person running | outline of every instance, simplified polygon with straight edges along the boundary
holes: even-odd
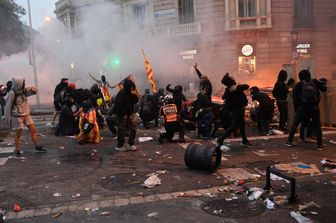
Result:
[[[312,123],[312,129],[316,132],[317,144],[317,150],[323,150],[324,148],[322,141],[322,132],[320,120],[320,113],[319,104],[321,96],[320,91],[324,92],[327,90],[326,85],[326,79],[319,80],[311,78],[310,70],[301,70],[299,74],[303,80],[302,86],[302,90],[296,90],[296,92],[301,91],[300,101],[302,102],[298,104],[298,108],[293,121],[287,141],[284,145],[288,147],[293,147],[292,143],[294,138],[294,135],[299,124],[311,119]]]
[[[15,148],[14,152],[16,156],[20,156],[22,152],[21,151],[21,147],[23,131],[25,124],[29,130],[32,139],[35,146],[35,152],[41,153],[45,153],[47,151],[38,144],[38,140],[36,127],[34,123],[30,114],[30,109],[28,104],[27,97],[36,94],[38,90],[36,87],[25,87],[25,78],[12,78],[12,89],[9,93],[6,103],[5,116],[6,123],[15,130],[16,134],[15,141]]]
[[[272,92],[273,96],[276,100],[279,112],[279,129],[283,131],[287,131],[288,111],[288,103],[287,98],[289,91],[288,87],[294,83],[294,79],[292,79],[292,78],[288,80],[287,85],[285,82],[288,76],[288,73],[284,70],[280,70],[277,81],[274,86]]]
[[[134,108],[135,104],[139,101],[139,97],[137,96],[136,87],[133,81],[129,80],[130,79],[125,79],[123,85],[123,89],[119,91],[117,95],[115,100],[115,104],[113,109],[113,113],[117,115],[118,119],[117,141],[117,145],[115,150],[120,151],[124,151],[128,150],[135,151],[136,147],[134,144],[136,135],[137,127],[135,116],[135,112]],[[124,138],[126,129],[129,129],[129,134],[128,145],[124,146]]]
[[[53,116],[53,118],[51,124],[53,126],[55,125],[55,121],[57,117],[59,114],[64,102],[65,92],[68,86],[68,78],[62,78],[59,84],[57,84],[55,88],[53,98],[54,96],[54,106],[55,110]]]
[[[218,137],[217,142],[217,146],[221,146],[226,138],[237,129],[240,128],[240,134],[242,138],[242,145],[248,147],[252,146],[248,140],[245,133],[245,118],[244,120],[245,112],[245,106],[247,105],[248,101],[244,91],[249,89],[249,85],[245,84],[237,84],[233,77],[227,73],[222,77],[221,83],[227,87],[222,98],[227,106],[227,108],[231,111],[232,115],[232,122],[230,126],[226,128],[223,134]]]

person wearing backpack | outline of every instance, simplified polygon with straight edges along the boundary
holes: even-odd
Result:
[[[16,131],[15,144],[15,150],[14,152],[16,156],[21,156],[21,151],[20,146],[21,148],[23,129],[25,124],[29,130],[32,139],[35,146],[35,152],[41,153],[45,153],[47,151],[41,147],[43,146],[38,145],[37,131],[34,123],[30,114],[30,109],[27,101],[27,97],[36,94],[38,90],[36,87],[25,87],[25,78],[12,78],[12,89],[9,93],[6,103],[5,116],[6,123]]]
[[[249,89],[249,85],[245,84],[236,84],[234,78],[227,73],[226,73],[220,82],[227,87],[222,98],[224,100],[227,107],[232,113],[232,122],[229,127],[225,129],[224,133],[218,137],[217,142],[217,146],[221,146],[226,138],[237,129],[240,128],[240,134],[242,138],[242,142],[241,145],[247,147],[251,147],[252,145],[248,140],[245,133],[245,118],[244,120],[245,112],[245,106],[247,105],[248,101],[244,91]]]
[[[276,99],[277,107],[278,105],[279,115],[279,129],[283,131],[287,130],[286,125],[286,124],[288,120],[288,103],[287,98],[289,91],[288,87],[294,83],[294,79],[292,79],[292,78],[288,80],[287,85],[285,82],[288,76],[288,73],[284,70],[280,70],[277,81],[274,86],[272,92],[273,97]]]
[[[53,99],[54,97],[54,106],[55,110],[53,116],[52,122],[51,123],[54,127],[55,123],[55,121],[60,112],[61,108],[62,109],[64,97],[65,92],[68,86],[68,78],[62,78],[60,83],[56,85],[54,92]]]
[[[301,123],[305,124],[309,120],[311,120],[312,127],[315,132],[316,130],[317,144],[317,150],[325,149],[322,142],[322,131],[320,123],[320,111],[319,107],[320,97],[320,91],[326,92],[326,79],[316,80],[318,79],[311,79],[311,75],[309,70],[301,70],[299,74],[300,79],[303,78],[299,86],[296,86],[293,97],[294,97],[294,105],[297,109],[290,131],[287,142],[284,145],[288,147],[292,147],[292,144],[297,127]],[[299,137],[303,137],[302,129]]]

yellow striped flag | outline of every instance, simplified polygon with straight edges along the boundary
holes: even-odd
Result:
[[[143,55],[144,57],[144,61],[146,69],[147,76],[150,83],[152,85],[153,93],[156,93],[157,91],[157,87],[154,81],[152,68],[151,67],[146,56],[144,52],[144,50],[142,50]]]
[[[132,81],[135,85],[135,87],[136,85],[135,89],[137,96],[140,96],[140,93],[138,89],[137,88],[136,84],[135,84],[135,80],[132,74],[130,74],[116,85],[118,86],[117,87],[119,91],[123,89],[123,85],[125,80],[127,79]]]

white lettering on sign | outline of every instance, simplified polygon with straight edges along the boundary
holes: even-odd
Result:
[[[309,43],[300,43],[296,45],[296,52],[299,54],[308,54],[311,48],[311,44]]]
[[[242,48],[242,53],[244,56],[248,56],[252,55],[253,51],[253,47],[250,45],[244,45]]]
[[[190,60],[194,59],[194,55],[198,54],[197,53],[197,50],[195,49],[191,50],[182,51],[179,53],[183,60]]]

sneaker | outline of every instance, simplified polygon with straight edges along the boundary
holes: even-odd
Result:
[[[249,147],[248,148],[252,147],[252,144],[248,141],[244,142],[242,142],[241,145],[245,147]]]
[[[137,150],[135,145],[129,145],[127,149],[129,151],[136,151]]]
[[[114,149],[117,151],[125,151],[128,149],[124,147],[123,146],[119,147],[118,147],[118,146]]]
[[[288,147],[292,147],[293,146],[291,142],[287,141],[289,142],[284,143],[284,146]]]
[[[36,146],[35,147],[35,152],[38,153],[45,153],[48,151],[45,149],[43,149],[43,147],[38,145]]]
[[[321,151],[325,150],[325,147],[322,145],[318,145],[317,150],[317,151]]]

